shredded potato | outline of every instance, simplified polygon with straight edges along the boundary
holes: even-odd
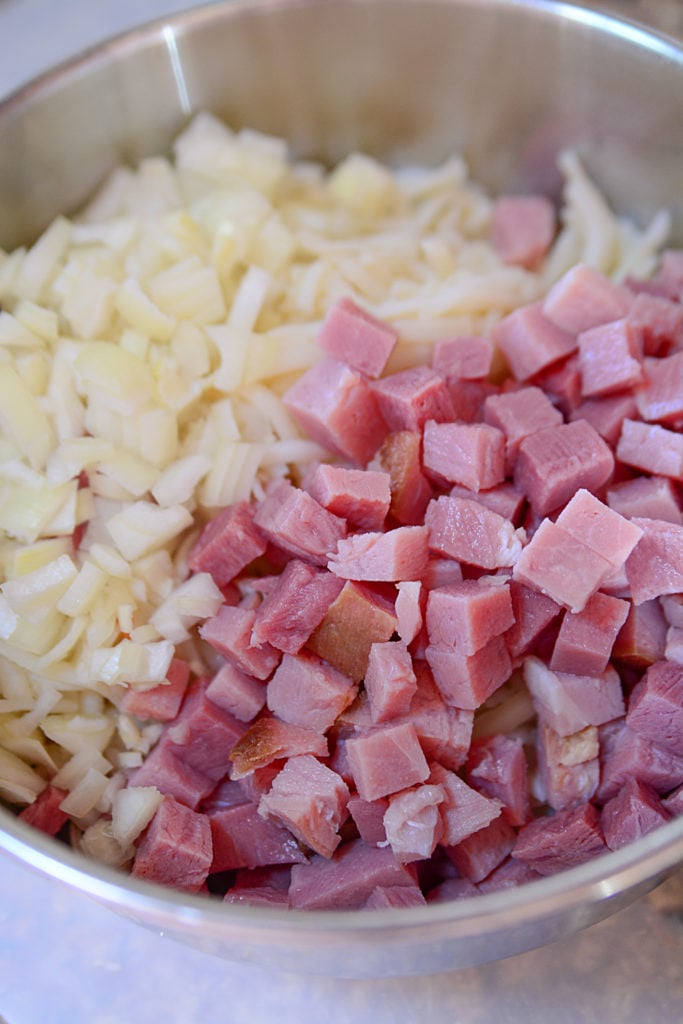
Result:
[[[62,806],[75,823],[81,849],[114,864],[126,863],[131,843],[151,817],[159,799],[157,791],[121,792],[126,771],[139,765],[159,736],[159,724],[138,722],[119,711],[127,687],[143,689],[163,682],[175,652],[201,673],[203,656],[191,629],[215,613],[223,597],[208,576],[189,577],[186,554],[201,526],[228,502],[262,496],[267,482],[327,456],[319,446],[301,436],[279,398],[287,387],[319,358],[314,335],[329,305],[345,295],[394,325],[400,335],[388,371],[424,362],[434,341],[458,333],[485,333],[503,314],[540,296],[570,264],[582,260],[617,278],[650,272],[669,225],[662,214],[643,233],[614,217],[571,153],[561,161],[567,184],[561,232],[540,274],[502,264],[490,242],[491,200],[468,178],[465,164],[455,157],[438,167],[391,170],[366,156],[354,153],[333,171],[291,159],[284,142],[249,131],[236,133],[206,114],[197,116],[176,142],[173,160],[154,158],[113,172],[79,218],[58,217],[32,247],[0,256],[0,794],[17,808],[31,803],[52,778],[69,792]],[[488,714],[524,723],[528,710],[523,694]],[[111,828],[98,818],[112,813]]]

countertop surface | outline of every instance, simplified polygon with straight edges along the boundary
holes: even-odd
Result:
[[[603,922],[545,948],[482,967],[427,977],[373,981],[344,981],[277,973],[213,958],[120,917],[88,898],[0,855],[0,1014],[8,1024],[192,1024],[264,1024],[324,1020],[329,1024],[411,1024],[420,1020],[436,1024],[613,1024],[680,1024],[683,1020],[683,871],[655,891]],[[0,0],[0,97],[38,73],[86,47],[135,24],[193,6],[192,0]],[[666,31],[683,31],[682,0],[616,0],[605,5],[652,22]]]

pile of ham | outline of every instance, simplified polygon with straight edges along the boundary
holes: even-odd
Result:
[[[132,875],[188,890],[225,894],[224,899],[305,908],[404,907],[489,892],[566,869],[634,840],[683,812],[683,432],[683,254],[669,250],[652,279],[617,284],[583,263],[572,268],[539,300],[504,316],[487,336],[458,336],[436,343],[431,364],[385,373],[397,332],[348,298],[332,305],[317,336],[322,358],[284,394],[284,403],[303,430],[331,456],[269,486],[262,500],[232,503],[207,524],[188,555],[193,574],[209,573],[224,600],[198,630],[213,659],[212,671],[188,684],[189,665],[176,658],[163,686],[126,693],[122,707],[132,717],[166,722],[159,741],[119,795],[130,801],[153,787],[159,802],[135,844]],[[50,786],[21,816],[55,830],[67,817],[56,810],[63,795]],[[535,259],[533,238],[515,259]],[[501,237],[515,204],[499,212]],[[492,375],[494,352],[510,372]]]
[[[617,848],[680,814],[683,806],[683,253],[665,248],[669,225],[665,210],[642,229],[613,213],[572,152],[558,159],[565,186],[559,210],[537,195],[489,197],[456,156],[435,167],[391,167],[355,152],[331,169],[292,157],[285,141],[197,114],[175,141],[172,155],[115,169],[82,212],[57,218],[32,245],[0,254],[0,798],[19,817],[97,860],[175,889],[296,908],[391,907],[458,898],[520,884]]]

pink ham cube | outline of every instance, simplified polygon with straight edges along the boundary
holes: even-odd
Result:
[[[606,670],[616,638],[628,615],[629,602],[598,592],[589,598],[583,610],[575,615],[567,611],[564,617],[553,650],[550,667],[553,671],[570,672],[576,675],[600,676]]]
[[[407,886],[412,890],[415,886],[414,869],[398,862],[390,847],[377,847],[369,845],[358,839],[344,843],[330,859],[315,855],[307,864],[293,865],[289,893],[291,907],[298,909],[354,909],[363,907],[377,886]]]
[[[667,428],[630,419],[624,419],[622,429],[616,448],[616,456],[619,461],[642,471],[671,478],[677,481],[683,481],[683,435]]]
[[[546,515],[564,505],[581,488],[594,492],[608,482],[614,470],[614,458],[607,444],[586,420],[577,420],[573,422],[543,429],[524,438],[520,443],[514,474],[515,485],[525,493],[536,515]]]
[[[590,725],[600,725],[618,718],[624,714],[624,702],[620,679],[615,669],[611,665],[600,677],[584,676],[561,672],[553,672],[536,657],[528,657],[524,666],[524,677],[538,714],[546,722],[562,737],[579,731]]]
[[[68,795],[66,791],[53,785],[48,785],[36,798],[33,803],[25,807],[18,816],[21,820],[48,835],[56,836],[68,820],[68,814],[60,808],[62,802]]]
[[[445,379],[454,378],[461,380],[478,380],[486,378],[490,372],[493,355],[493,345],[490,338],[483,336],[460,336],[436,342],[433,349],[432,368]]]
[[[371,909],[384,909],[398,907],[425,906],[426,900],[419,886],[395,886],[376,886],[366,902],[365,907]]]
[[[593,797],[597,789],[600,777],[599,747],[597,729],[591,726],[568,736],[561,736],[545,722],[541,721],[538,729],[536,746],[537,764],[537,787],[545,802],[556,811],[566,810],[584,804]]]
[[[271,486],[257,507],[254,520],[263,534],[274,544],[292,555],[320,565],[326,564],[328,554],[335,549],[337,542],[346,535],[346,524],[344,520],[326,510],[309,494],[282,479]]]
[[[635,391],[635,398],[640,417],[647,421],[654,421],[667,424],[679,422],[683,414],[683,352],[677,352],[667,358],[646,360],[645,366],[646,370],[645,379],[642,386]]]
[[[538,302],[520,307],[504,317],[493,328],[491,334],[494,343],[503,354],[514,378],[519,381],[525,381],[557,363],[575,351],[577,346],[575,334],[562,329],[544,314],[542,303]]]
[[[121,698],[120,710],[141,720],[152,719],[165,722],[173,721],[178,714],[189,681],[190,669],[188,662],[175,657],[170,664],[165,682],[145,690],[135,690],[129,687]]]
[[[578,334],[578,353],[582,384],[582,396],[587,397],[604,394],[632,387],[641,381],[643,376],[642,361],[643,342],[641,333],[627,318],[593,327]]]
[[[509,586],[495,577],[483,577],[476,580],[467,580],[430,591],[427,598],[426,621],[430,644],[438,646],[452,646],[465,655],[474,654],[494,637],[502,634],[513,625],[514,619]]]
[[[230,759],[232,766],[230,775],[233,780],[242,779],[278,760],[294,757],[304,754],[312,754],[318,757],[326,757],[329,753],[327,738],[317,731],[283,722],[276,718],[263,715],[255,720],[230,751]]]
[[[426,526],[403,526],[383,532],[368,532],[349,536],[338,541],[335,553],[329,558],[328,565],[331,572],[342,579],[375,582],[394,582],[421,579],[427,568],[429,557],[429,532]]]
[[[626,562],[626,574],[631,590],[632,601],[637,605],[656,597],[663,595],[680,593],[683,589],[683,525],[645,518],[636,518],[632,522],[643,531],[643,535]]]
[[[675,486],[671,480],[665,477],[653,476],[642,476],[616,483],[607,490],[607,505],[626,518],[645,518],[662,520],[680,525],[683,521],[683,515]]]
[[[213,858],[210,873],[279,864],[304,863],[307,857],[290,831],[275,820],[266,820],[259,815],[257,806],[249,800],[241,803],[207,812],[211,827]]]
[[[206,689],[206,697],[223,710],[241,722],[250,722],[266,704],[266,689],[263,682],[247,674],[227,661],[214,675]]]
[[[494,203],[492,219],[492,241],[501,258],[505,263],[520,266],[532,271],[538,269],[552,244],[556,228],[556,217],[553,205],[546,197],[539,195],[505,195],[498,197]]]
[[[543,312],[550,320],[563,330],[576,335],[593,327],[623,318],[627,315],[632,299],[627,289],[614,283],[599,271],[584,264],[576,264],[549,291],[543,303]]]
[[[422,446],[421,434],[415,431],[399,431],[388,435],[377,454],[377,461],[383,470],[389,474],[391,495],[390,512],[394,519],[402,525],[422,525],[426,507],[432,496],[432,486],[422,472],[421,450]]]
[[[628,320],[642,332],[645,354],[650,356],[655,355],[665,355],[670,348],[677,345],[683,331],[683,305],[666,298],[641,292],[635,298],[629,307]]]
[[[612,447],[616,446],[625,419],[634,418],[637,414],[636,403],[632,393],[628,392],[624,394],[608,395],[593,399],[589,398],[584,400],[569,412],[569,420],[583,419],[587,421],[608,444]]]
[[[467,762],[467,783],[486,796],[496,799],[502,804],[501,815],[512,825],[519,826],[528,821],[531,815],[527,759],[522,741],[519,737],[497,734],[488,738],[474,742],[469,752]]]
[[[305,483],[305,488],[319,504],[338,517],[345,520],[350,528],[361,530],[381,530],[388,513],[391,501],[390,476],[386,472],[352,469],[337,465],[319,464]]]
[[[617,794],[629,775],[651,786],[660,794],[668,793],[683,782],[683,757],[623,725],[611,740],[604,752],[601,779],[596,798],[603,803]]]
[[[659,661],[649,667],[630,695],[626,723],[632,731],[656,743],[678,756],[683,756],[683,666],[667,661]]]
[[[630,603],[628,616],[617,637],[613,650],[613,656],[616,660],[637,668],[644,668],[656,661],[665,657],[667,623],[659,600],[654,598],[637,605]]]
[[[433,419],[439,423],[453,419],[453,409],[449,391],[443,378],[428,366],[420,365],[389,375],[374,383],[372,387],[380,412],[391,431],[420,431],[427,420]]]
[[[296,655],[323,619],[330,606],[338,598],[344,583],[326,570],[320,570],[301,560],[293,559],[287,563],[273,586],[255,612],[250,642],[257,647],[264,645],[273,647],[290,654]]]
[[[531,434],[548,427],[556,426],[563,422],[562,414],[550,401],[543,391],[535,385],[488,397],[484,403],[483,412],[485,422],[499,429],[506,435],[506,459],[508,466],[512,467],[521,441]]]
[[[456,774],[437,763],[432,763],[429,779],[431,784],[441,786],[445,793],[445,798],[439,808],[442,821],[443,833],[442,844],[449,846],[456,846],[469,836],[487,826],[501,814],[501,805],[499,801],[483,795],[471,787]]]
[[[580,488],[560,513],[556,520],[556,525],[607,560],[617,570],[622,568],[642,537],[642,530],[636,523],[629,521],[600,501],[585,488]]]
[[[357,690],[353,680],[311,653],[302,653],[294,655],[285,654],[267,686],[267,707],[282,721],[323,733],[331,727],[339,715],[354,700]]]
[[[606,802],[601,813],[600,822],[607,845],[611,850],[615,850],[651,832],[671,819],[671,815],[653,788],[639,780],[629,777],[616,795]]]
[[[430,420],[425,424],[423,438],[423,465],[425,470],[446,481],[460,484],[475,492],[501,484],[505,477],[505,437],[501,431],[487,424],[440,423]]]
[[[329,858],[342,840],[338,831],[346,815],[346,806],[349,795],[348,788],[340,776],[311,755],[304,755],[288,758],[285,765],[275,778],[269,792],[262,797],[259,804],[259,814],[266,818],[274,818],[286,826],[289,831],[307,846],[322,856]]]
[[[389,640],[395,632],[397,621],[393,601],[363,582],[347,581],[339,595],[330,606],[322,621],[308,640],[306,647],[358,683],[364,677],[372,644]]]
[[[410,722],[396,725],[387,725],[347,739],[346,748],[353,777],[358,794],[365,800],[374,800],[424,782],[429,775],[429,769],[414,726]]]
[[[302,375],[282,397],[285,405],[298,424],[313,439],[325,448],[358,465],[365,465],[380,446],[387,432],[387,427],[368,382],[363,375],[346,364],[330,358],[326,358]]]
[[[255,611],[225,604],[221,607],[216,615],[206,620],[199,629],[200,636],[217,651],[243,672],[265,681],[271,674],[280,660],[280,652],[268,644],[254,645],[251,638],[256,615]]]
[[[513,858],[531,867],[540,874],[547,875],[584,863],[608,851],[600,828],[599,813],[592,804],[586,803],[576,808],[556,812],[552,817],[538,817],[521,828],[512,851]]]
[[[514,623],[505,634],[504,638],[513,663],[530,651],[561,613],[561,606],[550,597],[513,579],[509,583],[514,619]]]
[[[514,845],[516,834],[514,829],[501,814],[486,826],[466,837],[458,845],[446,847],[446,852],[461,876],[475,883],[480,882],[494,871],[509,855]]]
[[[190,551],[188,558],[188,565],[193,572],[208,572],[219,587],[223,587],[242,571],[248,564],[266,551],[266,540],[254,524],[254,510],[247,501],[228,506],[206,525]]]
[[[405,643],[400,641],[373,644],[371,648],[364,683],[373,723],[379,724],[408,713],[412,699],[417,689],[417,682],[410,654]]]
[[[198,813],[169,797],[164,797],[138,846],[131,872],[134,877],[147,880],[174,888],[198,893],[208,876],[212,862],[212,840],[210,822],[206,815]]]
[[[348,810],[358,830],[360,837],[367,843],[371,845],[386,845],[386,832],[384,826],[384,815],[389,805],[388,798],[379,798],[369,802],[356,795],[352,795],[348,801]]]
[[[397,341],[397,332],[387,324],[377,319],[348,298],[343,298],[328,309],[316,341],[329,355],[370,377],[376,378],[380,376]]]
[[[438,687],[446,703],[467,710],[477,710],[509,677],[513,668],[503,637],[495,636],[472,655],[466,655],[451,647],[431,644],[426,649],[426,658]]]
[[[493,569],[514,565],[522,552],[522,540],[511,522],[476,501],[458,497],[442,496],[431,501],[425,514],[425,525],[430,529],[430,547],[433,552],[485,569]]]

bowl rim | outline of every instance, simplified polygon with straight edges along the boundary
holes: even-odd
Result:
[[[477,935],[550,917],[585,904],[612,899],[626,891],[645,886],[651,888],[683,862],[683,816],[618,850],[607,852],[583,864],[509,889],[425,906],[386,909],[328,910],[302,910],[231,903],[183,892],[142,880],[91,859],[24,823],[4,806],[0,806],[0,849],[28,867],[128,914],[166,925],[199,928],[216,936],[239,929],[259,936],[267,929],[270,942],[290,942],[293,927],[302,937],[312,932],[345,942],[351,933],[371,935],[376,932],[403,941],[411,931],[418,940],[426,923],[432,930],[425,941],[433,941],[435,925],[460,926],[463,934]],[[204,23],[245,14],[263,16],[271,9],[334,6],[335,0],[215,0],[193,8],[154,19],[114,35],[53,66],[0,99],[0,121],[12,119],[27,104],[110,59],[164,42],[172,53],[175,42]],[[577,0],[429,0],[437,6],[522,8],[545,17],[579,22],[683,66],[683,40],[610,9],[597,9]],[[380,5],[413,4],[417,0],[374,0]],[[364,0],[339,0],[339,4],[363,6]]]

